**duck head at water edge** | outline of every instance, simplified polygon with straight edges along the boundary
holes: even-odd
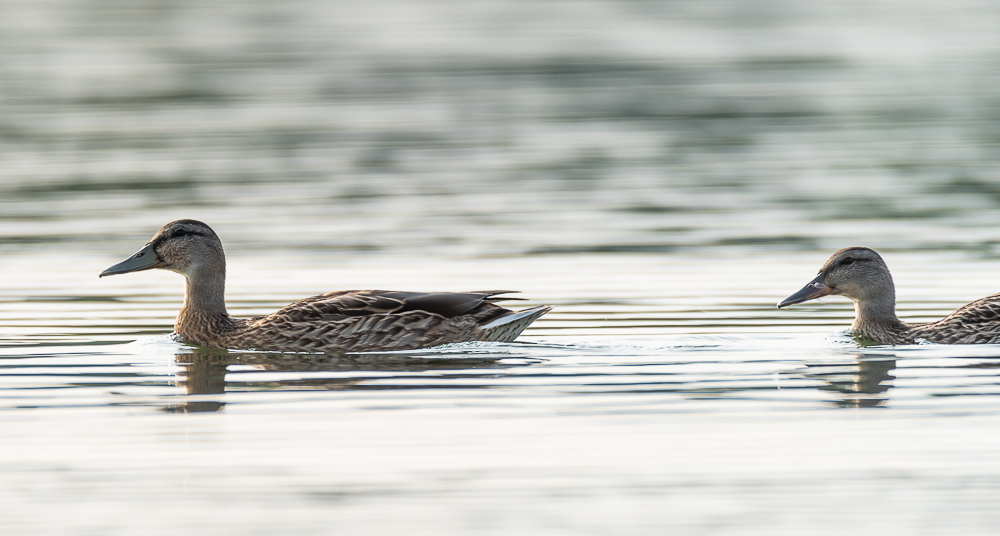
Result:
[[[777,304],[778,309],[829,295],[842,295],[854,301],[856,314],[852,328],[857,336],[877,342],[890,343],[900,340],[900,334],[908,328],[896,318],[894,284],[888,268],[881,256],[872,249],[864,247],[849,247],[837,251],[824,264],[816,277],[797,292],[789,296]]]
[[[871,341],[882,344],[909,344],[922,341],[951,344],[990,343],[1000,342],[1000,294],[980,299],[962,307],[942,320],[925,324],[908,325],[896,317],[894,284],[889,269],[879,254],[866,247],[850,247],[838,251],[824,264],[816,278],[800,290],[778,303],[778,309],[828,295],[842,295],[854,301],[856,315],[852,326],[855,336],[864,341]]]
[[[196,313],[202,316],[226,316],[225,295],[226,261],[222,242],[216,234],[208,225],[196,220],[185,219],[172,222],[162,227],[144,247],[124,261],[108,268],[99,275],[101,277],[154,269],[165,269],[184,275],[186,279],[185,308],[181,312]]]

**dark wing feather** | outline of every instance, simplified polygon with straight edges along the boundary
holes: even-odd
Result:
[[[449,318],[469,313],[484,303],[491,303],[505,298],[495,298],[495,294],[500,294],[511,291],[488,291],[484,292],[450,293],[441,292],[427,293],[405,292],[390,292],[385,295],[395,299],[401,299],[405,305],[401,311],[426,311]]]
[[[494,296],[511,291],[494,291],[459,293],[436,292],[428,293],[375,290],[345,291],[333,292],[300,300],[273,314],[292,321],[336,320],[354,316],[381,315],[414,311],[422,311],[450,318],[469,313],[482,305],[509,298],[499,298]]]

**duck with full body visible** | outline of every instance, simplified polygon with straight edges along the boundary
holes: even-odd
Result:
[[[197,220],[178,220],[163,226],[139,252],[101,273],[101,277],[152,269],[164,269],[183,274],[186,279],[185,301],[175,323],[175,331],[185,343],[214,348],[290,352],[349,352],[407,350],[468,341],[512,341],[532,322],[550,310],[549,306],[539,306],[515,312],[495,304],[512,291],[446,292],[429,293],[374,290],[335,291],[297,301],[269,315],[245,319],[229,316],[225,302],[226,261],[221,240],[209,226]]]

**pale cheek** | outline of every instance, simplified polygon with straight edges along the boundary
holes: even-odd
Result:
[[[165,268],[170,271],[181,274],[187,274],[187,266],[179,265],[174,263],[170,263]]]
[[[844,296],[857,300],[865,299],[865,295],[861,288],[856,285],[852,284],[845,284],[837,287],[837,293]]]
[[[183,259],[172,259],[168,261],[168,265],[166,268],[171,271],[181,274],[187,274],[191,272],[191,265]]]

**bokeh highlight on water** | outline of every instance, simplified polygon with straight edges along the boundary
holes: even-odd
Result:
[[[998,155],[1000,12],[988,2],[608,2],[194,2],[0,1],[0,491],[4,534],[324,534],[330,531],[433,534],[840,534],[991,534],[1000,522],[997,347],[859,347],[844,332],[854,313],[848,301],[832,298],[778,312],[773,304],[808,281],[831,251],[849,244],[881,250],[894,273],[902,318],[926,322],[1000,288]],[[98,280],[98,272],[137,250],[163,223],[180,218],[204,219],[227,246],[229,310],[241,317],[269,312],[297,298],[346,287],[422,290],[521,289],[528,305],[556,306],[515,344],[476,344],[391,355],[283,355],[191,349],[168,336],[182,297],[178,275],[151,272]]]

